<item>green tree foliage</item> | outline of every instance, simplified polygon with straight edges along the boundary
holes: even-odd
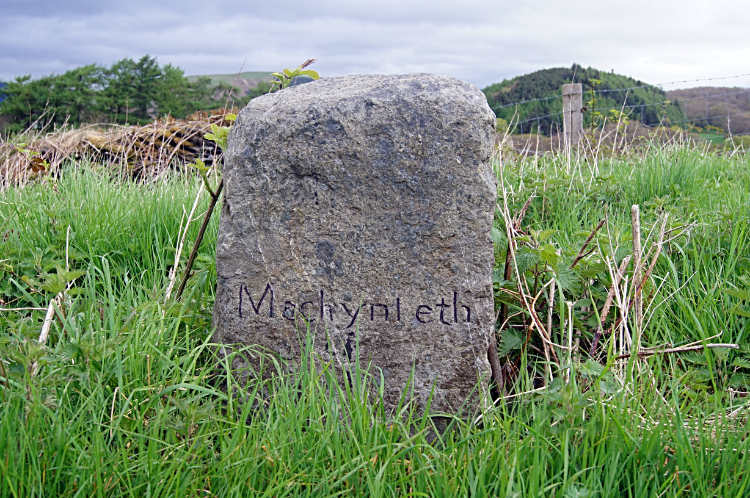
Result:
[[[76,126],[86,123],[101,122],[123,124],[144,124],[158,117],[170,115],[176,118],[183,118],[197,111],[215,109],[225,105],[227,95],[231,94],[230,104],[244,105],[251,99],[270,90],[270,84],[264,84],[246,95],[239,95],[229,86],[216,88],[212,86],[210,78],[201,77],[191,83],[179,67],[168,64],[160,66],[155,57],[145,55],[137,61],[127,58],[114,63],[108,68],[93,64],[74,69],[59,75],[51,75],[36,79],[26,76],[19,77],[5,85],[1,90],[4,100],[0,101],[0,113],[12,119],[7,128],[11,133],[21,131],[33,126],[35,122],[60,126],[66,124]]]
[[[121,122],[142,123],[152,120],[150,113],[155,114],[157,104],[156,99],[159,93],[159,87],[162,82],[162,71],[155,59],[145,55],[137,63],[131,59],[124,59],[113,64],[109,69],[105,71],[107,82],[102,94],[101,108],[109,119],[114,122]]]
[[[130,59],[124,59],[113,64],[110,69],[104,71],[106,81],[101,97],[100,107],[107,122],[144,124],[159,116],[170,115],[177,118],[182,118],[198,110],[214,109],[220,106],[219,102],[211,98],[212,93],[209,88],[210,82],[209,78],[200,78],[194,83],[189,83],[181,69],[170,64],[160,67],[155,59],[146,55],[136,62]]]
[[[555,98],[502,107],[517,102],[561,95],[563,83],[582,82],[584,93],[583,103],[591,100],[592,94],[585,92],[593,90],[595,98],[595,109],[600,110],[611,108],[621,109],[623,105],[638,107],[623,109],[631,121],[640,121],[649,125],[660,124],[666,120],[673,122],[685,120],[684,112],[677,106],[670,104],[660,105],[669,100],[665,92],[657,87],[629,77],[574,64],[571,68],[552,68],[538,71],[490,85],[483,90],[490,106],[498,117],[512,123],[531,119],[534,121],[524,123],[524,132],[540,132],[545,135],[556,132],[562,125],[562,98]],[[584,126],[590,126],[593,119],[594,109],[587,108],[584,117]],[[625,91],[608,91],[615,89],[627,88],[640,87]],[[600,84],[590,85],[591,80],[599,80]]]

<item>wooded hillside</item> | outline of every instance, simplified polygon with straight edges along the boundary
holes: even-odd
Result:
[[[688,89],[668,91],[666,96],[680,107],[685,114],[687,119],[695,120],[695,125],[702,127],[708,125],[718,127],[733,134],[745,134],[750,133],[750,89],[735,87],[699,87]],[[731,116],[728,120],[726,116]]]
[[[649,125],[662,123],[666,118],[670,121],[679,121],[684,119],[684,114],[680,108],[669,104],[661,105],[669,99],[665,92],[657,87],[626,76],[574,64],[569,68],[551,68],[538,71],[493,84],[483,89],[490,105],[498,118],[502,118],[509,122],[533,120],[524,124],[525,132],[540,132],[545,135],[557,132],[558,126],[562,126],[562,103],[561,97],[507,106],[517,102],[561,95],[562,85],[571,82],[583,84],[583,103],[587,110],[584,114],[584,125],[591,125],[596,110],[607,109],[601,113],[610,117],[614,114],[608,109],[619,110],[625,105],[632,106],[643,106],[624,110],[630,120],[637,120]],[[637,87],[626,91],[612,91],[610,90]]]

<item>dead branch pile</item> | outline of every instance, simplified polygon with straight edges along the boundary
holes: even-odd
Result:
[[[66,162],[84,159],[110,166],[135,178],[145,179],[158,177],[170,170],[199,159],[210,165],[219,157],[220,151],[214,143],[203,138],[211,129],[211,125],[227,126],[231,124],[225,116],[234,110],[221,109],[216,111],[196,113],[183,120],[167,117],[143,126],[91,125],[72,130],[59,130],[52,132],[42,129],[33,134],[27,131],[26,138],[0,143],[0,186],[19,185],[44,175],[59,176],[61,166]]]

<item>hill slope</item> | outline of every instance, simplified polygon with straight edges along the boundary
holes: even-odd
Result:
[[[734,134],[745,134],[750,133],[750,89],[735,87],[697,87],[688,89],[668,91],[667,95],[669,99],[676,103],[686,115],[688,119],[695,120],[696,125],[702,127],[709,125],[721,128],[726,132],[730,132]]]
[[[562,121],[562,98],[552,98],[515,105],[508,105],[516,102],[544,98],[561,95],[563,83],[582,82],[584,92],[592,89],[591,80],[600,80],[601,84],[595,84],[596,96],[595,109],[615,108],[619,110],[623,105],[634,106],[642,106],[624,110],[631,120],[637,120],[649,125],[662,123],[664,112],[670,121],[679,121],[685,119],[684,114],[679,107],[671,105],[662,105],[668,98],[665,92],[657,87],[629,77],[574,64],[571,68],[551,68],[538,71],[488,86],[483,91],[497,116],[511,122],[532,120],[523,124],[525,133],[539,130],[545,135],[556,132]],[[591,125],[592,109],[590,105],[584,115],[584,125]],[[584,107],[591,98],[591,94],[583,93]],[[638,87],[627,91],[609,91],[611,90]],[[516,131],[521,132],[520,124]]]
[[[209,78],[211,88],[221,84],[232,86],[236,87],[236,93],[241,96],[247,95],[251,90],[255,89],[262,83],[267,83],[274,79],[270,72],[258,71],[250,71],[241,73],[227,74],[197,75],[187,77],[188,81],[195,82],[200,78]]]

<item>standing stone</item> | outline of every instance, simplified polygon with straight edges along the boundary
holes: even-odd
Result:
[[[223,172],[225,191],[217,247],[218,286],[213,318],[217,340],[225,344],[261,345],[297,365],[307,326],[313,332],[317,355],[346,372],[353,372],[358,346],[360,365],[367,366],[378,382],[382,371],[386,407],[396,407],[413,370],[413,397],[422,408],[434,387],[431,412],[457,413],[464,404],[475,407],[486,390],[490,369],[486,354],[495,320],[491,276],[494,260],[491,229],[496,199],[496,180],[489,161],[493,145],[495,119],[483,94],[472,85],[450,77],[428,74],[354,76],[330,78],[255,98],[241,111],[231,131]]]

